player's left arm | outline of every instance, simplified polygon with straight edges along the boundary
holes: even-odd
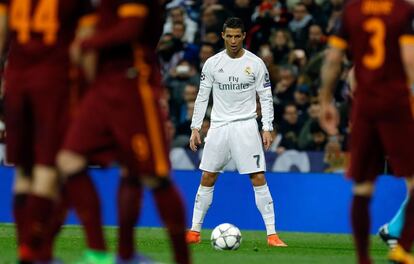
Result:
[[[121,3],[118,8],[117,12],[119,19],[117,23],[92,37],[82,42],[82,48],[87,49],[98,49],[107,48],[120,45],[120,44],[129,43],[135,41],[144,34],[145,30],[148,26],[146,22],[149,15],[149,6],[145,3],[148,1],[138,0],[117,0]]]
[[[265,150],[268,150],[272,143],[273,139],[271,132],[273,129],[274,110],[273,105],[273,99],[271,90],[271,86],[270,77],[267,69],[262,60],[260,62],[258,69],[256,90],[260,100],[262,116],[262,131],[263,129],[262,137]]]
[[[5,0],[0,0],[0,68],[2,72],[5,62],[6,50],[6,46],[8,35],[8,28],[7,23],[8,19],[7,12],[8,8],[7,1]],[[1,82],[0,91],[0,98],[2,98],[4,94],[4,82]]]
[[[411,19],[411,23],[408,23],[403,35],[400,36],[399,40],[400,44],[401,56],[405,72],[406,72],[408,79],[411,91],[411,93],[414,97],[414,23],[414,11],[413,9],[411,16],[410,21]]]
[[[7,42],[8,31],[7,24],[7,4],[4,2],[6,1],[0,1],[0,54],[2,58],[5,54],[5,46]]]
[[[72,63],[79,66],[83,71],[86,79],[89,83],[94,79],[96,71],[97,58],[95,50],[89,50],[82,52],[80,45],[86,39],[93,36],[98,17],[95,13],[88,13],[83,16],[79,21],[78,26],[76,33],[75,38],[70,48],[70,52]]]
[[[8,35],[8,1],[6,0],[0,0],[0,57],[2,58],[2,62],[6,52],[6,46]]]
[[[339,115],[337,110],[333,102],[333,96],[336,83],[341,72],[341,65],[344,55],[344,50],[338,47],[334,46],[330,46],[326,51],[325,58],[322,66],[321,73],[321,87],[319,93],[319,97],[321,108],[320,123],[322,127],[329,135],[334,136],[338,134]]]

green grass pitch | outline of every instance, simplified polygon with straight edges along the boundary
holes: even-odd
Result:
[[[290,246],[286,248],[269,248],[266,243],[264,231],[242,231],[243,239],[241,247],[236,251],[216,251],[211,247],[209,237],[212,230],[203,230],[202,235],[202,243],[191,247],[194,264],[264,264],[268,263],[287,264],[336,264],[355,263],[355,256],[353,248],[352,239],[349,235],[281,232],[280,236]],[[137,233],[139,251],[163,263],[172,263],[169,245],[164,229],[156,228],[138,228]],[[56,255],[67,263],[71,263],[79,257],[84,247],[83,231],[77,226],[67,226],[61,233],[57,242]],[[15,242],[14,227],[10,225],[0,225],[0,264],[16,263],[15,258],[16,247]],[[388,263],[385,259],[387,249],[379,238],[372,236],[371,253],[374,257],[375,263]],[[116,246],[116,228],[105,228],[108,245],[113,251]]]

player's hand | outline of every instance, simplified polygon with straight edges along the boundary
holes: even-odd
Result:
[[[263,131],[262,136],[263,144],[266,151],[269,149],[273,141],[273,139],[272,135],[270,131]]]
[[[336,108],[332,103],[328,102],[323,102],[322,100],[321,105],[321,110],[319,118],[319,121],[322,128],[326,131],[329,136],[333,136],[338,134],[338,129],[337,127],[339,123],[339,116],[338,112]]]
[[[201,139],[199,131],[196,129],[192,129],[192,131],[190,139],[190,149],[195,152],[196,150],[197,152],[197,145],[200,145],[201,143]]]

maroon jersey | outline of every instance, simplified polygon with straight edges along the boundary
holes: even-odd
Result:
[[[137,68],[138,71],[143,71],[146,66],[150,67],[150,76],[149,80],[152,87],[159,87],[160,78],[155,53],[156,46],[162,32],[162,9],[158,1],[150,0],[102,0],[99,9],[99,18],[96,35],[92,38],[85,41],[82,46],[86,49],[94,49],[99,51],[99,56],[98,75],[113,74],[120,73],[124,74],[130,69]]]
[[[392,98],[408,97],[407,77],[404,70],[400,52],[400,45],[407,41],[414,42],[414,33],[413,29],[414,17],[414,10],[412,5],[402,0],[351,0],[346,6],[343,13],[342,22],[336,35],[332,36],[329,41],[330,45],[340,48],[344,48],[348,47],[353,61],[355,65],[355,74],[358,86],[356,94],[365,97],[386,100],[392,100]]]
[[[69,67],[68,47],[73,39],[80,18],[92,11],[92,6],[90,0],[0,0],[0,4],[6,7],[6,11],[8,15],[10,36],[10,45],[8,59],[8,68],[12,70],[16,69],[20,71],[27,69],[36,68],[37,74],[52,76]],[[67,74],[68,70],[63,72]]]

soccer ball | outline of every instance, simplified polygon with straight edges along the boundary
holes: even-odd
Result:
[[[242,238],[240,230],[235,226],[231,224],[227,223],[223,223],[214,228],[214,229],[211,235],[211,243],[213,247],[217,250],[237,250],[242,242]]]

